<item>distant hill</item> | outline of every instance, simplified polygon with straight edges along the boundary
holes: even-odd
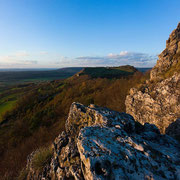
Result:
[[[73,73],[74,74],[82,70],[84,68],[82,67],[64,67],[66,68],[61,68],[57,70],[59,71],[69,73]]]
[[[92,78],[109,78],[107,79],[116,78],[125,77],[129,75],[131,75],[138,71],[137,69],[132,66],[128,65],[124,66],[114,67],[89,67],[85,68],[76,75],[78,76],[87,75],[91,77]]]
[[[57,69],[0,69],[0,89],[1,89],[8,85],[20,84],[30,82],[36,82],[49,81],[68,78],[76,74],[79,76],[83,75],[87,75],[92,78],[110,78],[108,79],[114,78],[118,78],[130,75],[137,71],[143,72],[143,73],[150,69],[151,68],[135,68],[132,66],[126,65],[128,66],[110,67],[69,67]]]

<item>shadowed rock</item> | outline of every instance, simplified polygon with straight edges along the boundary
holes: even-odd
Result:
[[[180,142],[180,119],[177,119],[177,120],[169,125],[166,130],[166,134],[167,134],[172,137],[176,139]]]

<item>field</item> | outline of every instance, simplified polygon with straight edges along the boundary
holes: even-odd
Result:
[[[54,70],[44,70],[46,71],[38,70],[22,70],[24,69],[17,71],[19,70],[14,70],[0,71],[0,90],[3,89],[7,88],[7,86],[11,85],[27,83],[32,82],[36,82],[36,83],[44,81],[50,81],[60,79],[65,79],[73,75],[81,70],[82,68],[78,67],[76,68],[65,68]]]
[[[16,96],[7,96],[1,99],[0,100],[0,123],[2,119],[2,117],[7,111],[13,110],[12,109],[15,105],[17,100]]]
[[[6,87],[0,89],[0,122],[2,121],[2,117],[9,111],[9,112],[16,107],[16,103],[18,99],[19,99],[29,91],[36,85],[32,83],[27,83],[23,85],[13,85],[13,86],[9,84],[5,86]]]
[[[12,110],[16,105],[16,103],[19,98],[20,97],[24,95],[27,90],[29,92],[32,88],[34,86],[37,84],[41,84],[47,82],[59,79],[65,79],[73,75],[83,68],[61,68],[63,69],[53,70],[44,70],[46,71],[38,70],[29,70],[31,71],[25,70],[18,70],[9,70],[5,71],[1,70],[0,73],[0,122],[2,121],[2,117],[3,117],[5,113]]]

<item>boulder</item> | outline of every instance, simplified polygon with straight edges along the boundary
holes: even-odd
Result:
[[[159,130],[155,125],[147,123],[143,125],[136,121],[134,119],[131,115],[125,113],[121,113],[104,108],[91,105],[88,107],[78,103],[73,103],[70,109],[69,115],[66,124],[66,132],[62,132],[55,140],[52,145],[54,153],[50,163],[46,165],[42,173],[38,174],[34,172],[38,178],[33,179],[74,179],[78,180],[83,179],[87,180],[100,179],[105,180],[132,179],[136,180],[143,179],[176,179],[180,178],[179,172],[180,170],[180,146],[178,142],[169,136],[160,134]],[[33,171],[31,167],[29,174]],[[31,164],[29,159],[29,164]]]

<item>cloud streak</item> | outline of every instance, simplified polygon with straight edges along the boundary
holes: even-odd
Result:
[[[0,56],[0,68],[7,67],[17,68],[18,67],[32,67],[52,67],[56,68],[65,67],[91,67],[98,66],[96,67],[105,66],[116,66],[127,65],[132,65],[136,67],[151,67],[155,65],[157,59],[157,55],[151,55],[144,53],[130,52],[126,51],[122,51],[118,54],[110,53],[108,55],[104,56],[81,56],[73,58],[62,56],[55,54],[50,54],[46,51],[42,51],[38,53],[30,54],[25,51],[19,51],[12,54],[5,56]]]
[[[47,55],[49,53],[46,51],[42,51],[38,54],[43,55]]]
[[[30,56],[30,54],[25,51],[20,51],[16,52],[12,54],[5,56],[0,56],[0,68],[8,67],[9,68],[27,67],[29,66],[38,64],[38,61],[37,60],[33,60],[29,58]]]
[[[118,54],[109,53],[107,56],[83,56],[72,59],[71,59],[67,57],[62,57],[58,62],[57,64],[64,66],[106,66],[113,66],[128,65],[126,64],[132,65],[138,67],[152,67],[156,63],[157,57],[156,55],[151,55],[144,53],[130,52],[126,51],[122,51]]]

